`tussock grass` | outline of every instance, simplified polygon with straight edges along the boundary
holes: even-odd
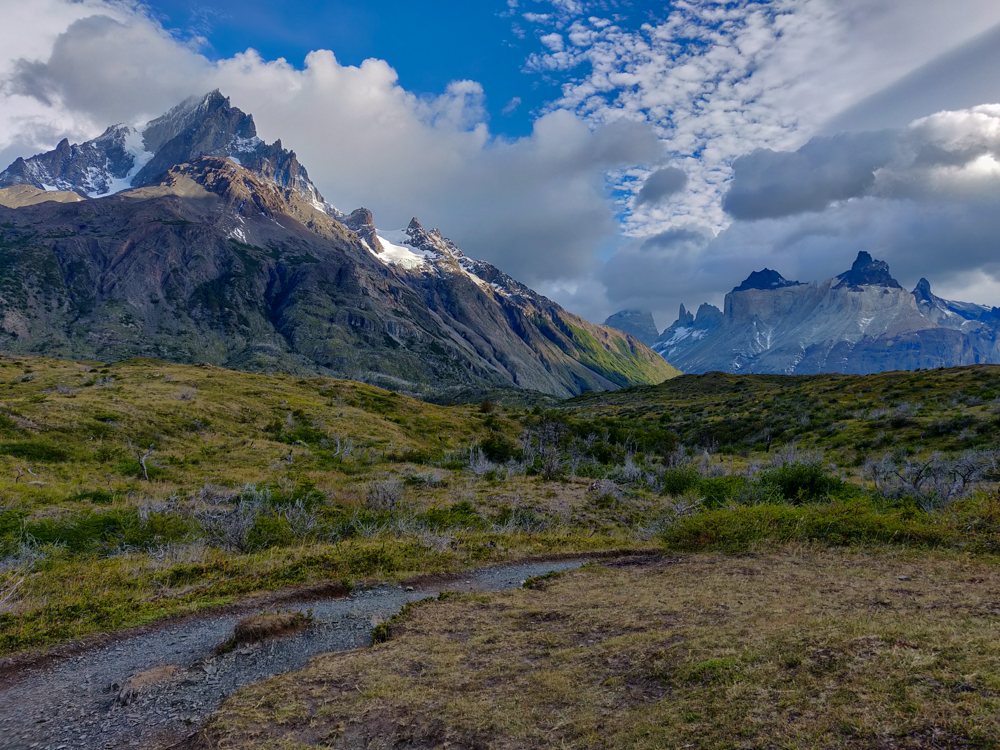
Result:
[[[184,671],[177,664],[157,667],[130,677],[119,689],[115,700],[119,705],[126,706],[130,705],[151,690],[173,680]]]
[[[1000,566],[995,558],[970,558],[962,554],[892,549],[827,549],[799,545],[759,555],[685,554],[645,566],[612,568],[594,565],[545,581],[542,587],[488,595],[457,595],[409,609],[386,642],[370,649],[317,658],[304,670],[249,687],[231,698],[209,725],[205,745],[221,750],[329,747],[630,748],[893,748],[996,747],[1000,731]]]
[[[308,627],[313,620],[311,613],[297,612],[267,612],[254,615],[240,620],[234,627],[232,637],[216,648],[216,654],[222,654],[228,652],[242,645],[254,644],[262,641],[300,631]]]

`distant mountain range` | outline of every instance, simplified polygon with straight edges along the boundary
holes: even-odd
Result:
[[[424,396],[514,386],[560,396],[662,381],[678,372],[636,338],[612,328],[593,325],[529,289],[487,262],[470,259],[436,230],[427,231],[414,219],[404,231],[379,232],[369,210],[342,213],[325,201],[294,154],[277,142],[268,146],[257,137],[254,121],[217,91],[204,97],[189,100],[139,130],[119,124],[92,141],[74,146],[63,140],[54,151],[16,161],[0,174],[0,351],[105,360],[147,356],[179,362],[203,362],[251,370],[344,376]]]
[[[718,371],[737,373],[807,374],[828,373],[869,374],[883,371],[924,369],[1000,362],[1000,309],[935,297],[926,278],[921,280],[912,292],[906,292],[892,276],[887,264],[861,251],[850,270],[822,283],[803,283],[787,280],[771,268],[756,272],[725,296],[724,311],[704,303],[694,315],[681,306],[678,320],[651,342],[647,334],[642,338],[680,370],[691,373]],[[609,317],[607,325],[644,319],[639,312]]]

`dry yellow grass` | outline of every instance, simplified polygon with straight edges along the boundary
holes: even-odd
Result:
[[[797,548],[756,556],[687,555],[631,567],[591,566],[524,590],[490,595],[458,595],[411,609],[388,642],[370,649],[318,658],[307,669],[253,686],[235,695],[209,725],[205,743],[219,749],[372,748],[892,748],[997,747],[1000,728],[1000,568],[996,560],[941,553]]]
[[[216,649],[216,653],[224,653],[240,645],[250,644],[277,637],[305,629],[312,620],[311,616],[297,612],[267,612],[254,615],[243,619],[236,623],[231,639],[221,645]]]
[[[130,677],[119,690],[116,700],[121,706],[128,706],[151,689],[173,681],[177,676],[183,672],[182,668],[176,665],[157,667]]]

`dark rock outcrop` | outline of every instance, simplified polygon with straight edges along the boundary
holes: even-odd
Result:
[[[799,286],[801,282],[787,280],[779,272],[766,268],[761,271],[752,272],[749,277],[733,290],[735,292],[757,289],[761,290],[776,289],[792,286]]]
[[[868,252],[860,251],[850,270],[837,276],[839,282],[837,286],[848,286],[858,290],[864,286],[880,286],[898,289],[902,288],[889,272],[889,267],[886,262],[875,260]]]

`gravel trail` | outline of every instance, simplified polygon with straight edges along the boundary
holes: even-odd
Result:
[[[192,734],[226,697],[245,685],[303,667],[310,658],[321,653],[367,646],[373,624],[390,617],[407,603],[435,596],[442,591],[494,591],[516,588],[528,577],[580,567],[586,558],[510,565],[469,572],[445,582],[418,584],[412,587],[381,586],[357,591],[350,597],[282,607],[286,610],[312,611],[315,622],[303,632],[242,648],[222,656],[214,657],[213,648],[228,639],[236,622],[249,613],[222,614],[188,619],[135,635],[125,635],[114,642],[12,674],[0,675],[0,748],[22,750],[98,750],[128,748],[155,750],[169,747]],[[127,706],[117,700],[119,689],[130,677],[169,665],[178,667]]]

